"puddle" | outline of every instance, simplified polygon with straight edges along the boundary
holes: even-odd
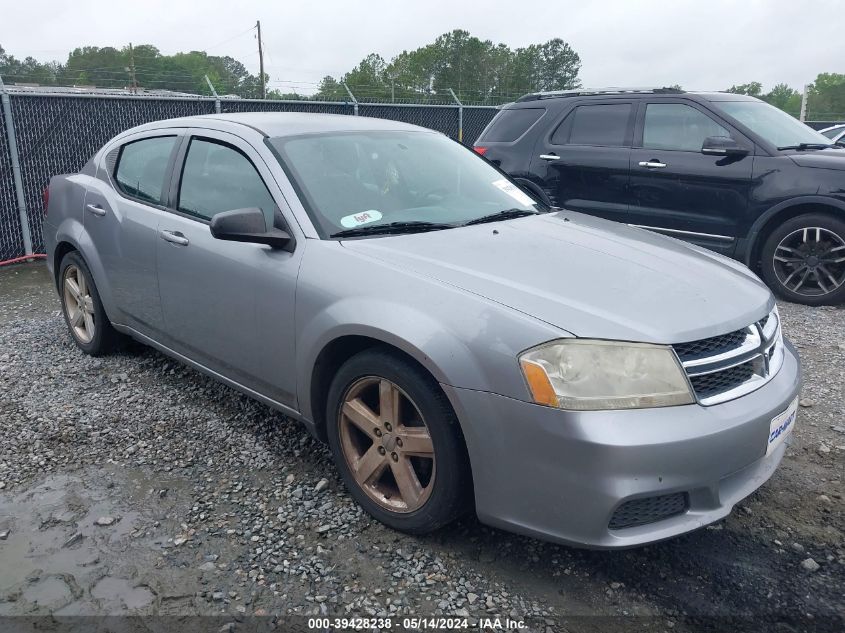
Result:
[[[22,598],[28,602],[39,607],[49,609],[55,609],[70,603],[73,597],[73,594],[70,588],[62,578],[51,576],[38,581],[24,589],[22,593]]]
[[[103,607],[110,611],[122,608],[130,610],[140,609],[152,603],[154,599],[153,593],[147,587],[133,587],[130,582],[122,578],[104,577],[92,588],[91,593],[93,597],[100,601]]]

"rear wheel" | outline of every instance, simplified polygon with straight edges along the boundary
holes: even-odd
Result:
[[[769,235],[762,250],[762,276],[771,289],[780,297],[789,301],[811,305],[835,304],[845,301],[845,221],[826,214],[806,214],[786,221]]]
[[[340,368],[330,388],[327,413],[328,437],[335,461],[351,494],[371,515],[392,528],[411,533],[427,533],[448,523],[472,507],[468,493],[470,478],[466,453],[456,417],[439,386],[426,372],[405,359],[382,350],[367,350],[350,359]]]
[[[112,326],[106,315],[98,292],[88,267],[79,253],[72,250],[64,256],[59,267],[59,290],[65,320],[73,340],[80,349],[89,355],[98,356],[111,352],[118,346],[121,336]]]

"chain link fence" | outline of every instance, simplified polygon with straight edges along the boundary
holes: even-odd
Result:
[[[6,124],[4,110],[0,107],[0,261],[10,259],[24,254],[24,246],[14,183],[10,150],[6,133]]]
[[[377,117],[410,123],[439,131],[471,145],[498,110],[494,107],[447,105],[380,104],[345,102],[250,100],[243,99],[186,98],[81,94],[23,94],[11,92],[10,97],[12,117],[7,121],[0,109],[0,261],[26,255],[13,173],[13,158],[8,141],[10,126],[14,126],[26,211],[29,222],[33,253],[44,253],[42,229],[42,194],[52,175],[79,171],[94,153],[108,140],[124,130],[147,122],[183,116],[214,113],[218,107],[221,112],[249,112],[256,111],[325,113]]]

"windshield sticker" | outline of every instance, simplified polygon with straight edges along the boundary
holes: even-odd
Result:
[[[536,204],[531,198],[515,185],[504,179],[496,180],[492,184],[510,196],[522,205],[529,206]]]
[[[381,220],[383,216],[378,210],[368,210],[343,217],[340,222],[343,227],[348,228],[352,228],[376,221]]]

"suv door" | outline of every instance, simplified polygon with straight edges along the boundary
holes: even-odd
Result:
[[[163,324],[156,270],[155,255],[158,223],[165,207],[162,202],[183,129],[164,129],[142,133],[123,140],[115,147],[108,149],[100,168],[99,177],[90,184],[86,193],[83,225],[100,258],[116,314],[109,314],[113,322],[129,326],[148,336],[154,336],[162,330]]]
[[[640,110],[632,153],[630,182],[632,201],[628,222],[654,229],[729,255],[733,254],[740,227],[746,214],[752,175],[754,144],[725,122],[718,121],[712,114],[692,102],[645,99]],[[710,136],[730,136],[749,151],[748,156],[724,157],[701,154],[702,142]]]
[[[209,224],[215,214],[236,208],[261,207],[270,226],[275,225],[290,232],[292,215],[268,166],[257,151],[240,137],[220,131],[194,130],[182,145],[171,189],[171,212],[160,222],[157,255],[159,285],[168,343],[174,350],[238,384],[286,406],[296,409],[294,359],[294,305],[297,273],[305,240],[292,252],[258,244],[218,240],[211,235]]]
[[[554,205],[620,221],[626,221],[628,209],[629,158],[635,114],[634,101],[614,99],[613,100],[580,102],[570,109],[538,140],[530,168],[533,175],[543,182],[545,190]]]

